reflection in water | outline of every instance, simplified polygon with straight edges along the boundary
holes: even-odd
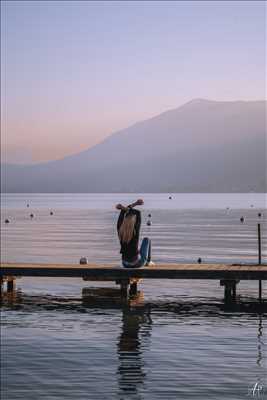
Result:
[[[187,298],[175,301],[162,299],[146,300],[143,292],[138,292],[138,295],[130,297],[130,299],[123,299],[119,289],[111,288],[96,288],[82,288],[82,296],[76,295],[65,295],[46,294],[42,293],[38,294],[29,294],[19,289],[9,293],[4,291],[0,298],[0,305],[9,309],[24,310],[35,312],[43,310],[50,310],[68,312],[83,312],[90,309],[122,309],[126,307],[131,308],[135,307],[147,313],[148,309],[154,312],[159,316],[166,313],[179,314],[179,318],[186,319],[196,316],[201,317],[216,317],[231,318],[240,313],[258,315],[260,319],[258,337],[261,341],[262,323],[262,319],[267,313],[267,302],[261,302],[248,300],[244,299],[236,304],[226,304],[216,299],[195,298],[191,300]]]
[[[262,375],[262,361],[263,357],[262,352],[262,346],[264,346],[264,342],[262,340],[263,332],[262,315],[263,314],[259,313],[258,328],[258,332],[257,337],[258,341],[257,350],[257,358],[256,363],[259,368],[258,371],[256,382],[256,384],[254,384],[254,389],[253,394],[255,395],[256,393],[257,397],[260,397],[263,393],[264,388],[265,386],[266,376],[265,374],[263,378]]]
[[[241,302],[230,307],[222,303],[199,298],[189,301],[187,298],[177,301],[164,298],[145,301],[142,292],[128,300],[121,300],[119,289],[107,288],[83,288],[82,297],[77,291],[72,294],[66,290],[66,295],[31,294],[17,291],[3,296],[2,309],[3,313],[2,324],[5,333],[4,337],[9,354],[2,368],[9,372],[5,385],[11,392],[10,398],[42,399],[34,391],[42,390],[49,399],[53,397],[53,387],[59,388],[62,398],[82,400],[86,398],[94,400],[101,399],[133,400],[162,398],[159,394],[171,387],[175,396],[166,398],[191,398],[191,394],[203,390],[203,395],[195,398],[226,400],[241,399],[240,394],[248,381],[250,389],[256,384],[266,387],[266,374],[263,325],[267,303]],[[185,382],[182,395],[176,385],[178,375]],[[90,385],[96,389],[91,398],[87,396]],[[153,342],[151,338],[152,324],[151,315],[153,311]],[[37,376],[39,380],[33,381],[31,376]],[[35,328],[41,329],[40,338]],[[218,382],[216,388],[209,383]],[[234,385],[238,388],[233,396]],[[51,365],[55,365],[55,370],[51,370]],[[231,393],[227,391],[226,387],[230,387]]]
[[[144,384],[144,381],[146,376],[144,362],[142,355],[142,349],[149,349],[149,339],[151,335],[152,323],[150,315],[150,306],[144,304],[144,296],[141,291],[127,299],[121,298],[120,290],[108,288],[84,288],[82,292],[83,305],[86,307],[113,307],[122,309],[122,323],[121,332],[118,338],[117,349],[119,365],[117,371],[119,394],[119,399],[127,398],[131,395],[136,399],[140,398],[140,391]]]
[[[257,345],[258,350],[257,365],[260,366],[261,366],[262,356],[262,346],[264,346],[264,343],[262,341],[263,330],[262,319],[262,314],[259,314],[259,318],[258,333],[257,338],[258,336],[258,347]]]
[[[14,306],[19,303],[21,302],[21,291],[17,290],[13,290],[15,291],[7,292],[2,292],[0,298],[0,305],[6,305],[10,307]]]
[[[144,305],[144,296],[141,291],[127,299],[122,299],[119,289],[101,288],[84,288],[82,292],[83,305],[87,307],[93,306],[108,307],[117,307],[122,309],[122,323],[121,332],[118,338],[117,349],[119,365],[117,371],[119,394],[119,399],[127,398],[132,395],[136,399],[140,399],[140,390],[142,389],[146,375],[145,370],[144,360],[142,356],[142,349],[148,349],[152,326],[152,320],[150,314],[150,305]]]
[[[152,322],[150,315],[150,310],[145,308],[139,308],[124,307],[122,311],[122,328],[121,333],[118,339],[117,350],[118,354],[119,364],[117,372],[118,376],[119,394],[119,398],[125,398],[129,395],[135,395],[135,398],[139,398],[139,390],[143,387],[146,374],[144,370],[145,365],[142,355],[142,348],[148,349],[149,341],[150,336],[151,336]]]

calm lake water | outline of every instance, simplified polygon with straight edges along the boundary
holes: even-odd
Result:
[[[80,279],[24,278],[17,280],[17,292],[3,297],[1,308],[1,400],[112,399],[116,400],[167,399],[232,399],[267,398],[266,306],[259,308],[257,301],[258,282],[242,282],[237,286],[238,304],[230,308],[223,305],[223,289],[217,281],[142,281],[138,295],[126,303],[121,301],[116,283],[86,282]],[[1,260],[12,262],[53,262],[78,263],[81,256],[87,256],[90,261],[120,263],[115,223],[118,213],[113,209],[116,202],[128,203],[140,197],[144,198],[142,236],[149,236],[152,240],[154,262],[195,262],[200,256],[204,262],[257,262],[257,223],[261,224],[262,233],[263,261],[267,262],[266,214],[265,194],[244,194],[51,194],[10,194],[1,196],[2,209],[1,222]],[[150,212],[152,225],[145,225]],[[267,296],[266,284],[262,295]],[[245,223],[239,222],[242,215]],[[11,221],[5,225],[6,217]]]

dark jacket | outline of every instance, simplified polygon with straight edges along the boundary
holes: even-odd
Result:
[[[135,209],[130,209],[129,213],[136,215],[136,220],[134,234],[130,242],[128,243],[123,243],[120,241],[121,246],[120,253],[122,254],[122,258],[124,261],[131,262],[135,261],[137,257],[139,252],[138,249],[139,237],[141,222],[141,213],[140,211]],[[117,224],[117,228],[118,234],[121,225],[123,221],[125,214],[126,211],[121,210],[118,220]]]

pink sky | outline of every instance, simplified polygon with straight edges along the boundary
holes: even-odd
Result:
[[[2,161],[27,163],[57,159],[83,150],[96,144],[112,133],[139,121],[176,107],[194,98],[206,98],[216,100],[256,100],[265,98],[265,3],[248,1],[214,2],[121,2],[7,1],[1,3],[2,35],[2,71],[1,76],[2,116],[1,123]]]

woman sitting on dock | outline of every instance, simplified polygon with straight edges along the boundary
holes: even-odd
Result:
[[[142,242],[141,246],[140,251],[138,250],[139,236],[141,224],[141,211],[134,209],[135,206],[144,204],[143,200],[140,199],[135,202],[131,204],[126,207],[121,204],[116,204],[116,209],[121,211],[118,219],[117,226],[117,230],[121,246],[120,252],[122,255],[122,263],[125,268],[137,268],[141,267],[145,265],[154,265],[151,261],[151,241],[149,238],[145,237]]]

